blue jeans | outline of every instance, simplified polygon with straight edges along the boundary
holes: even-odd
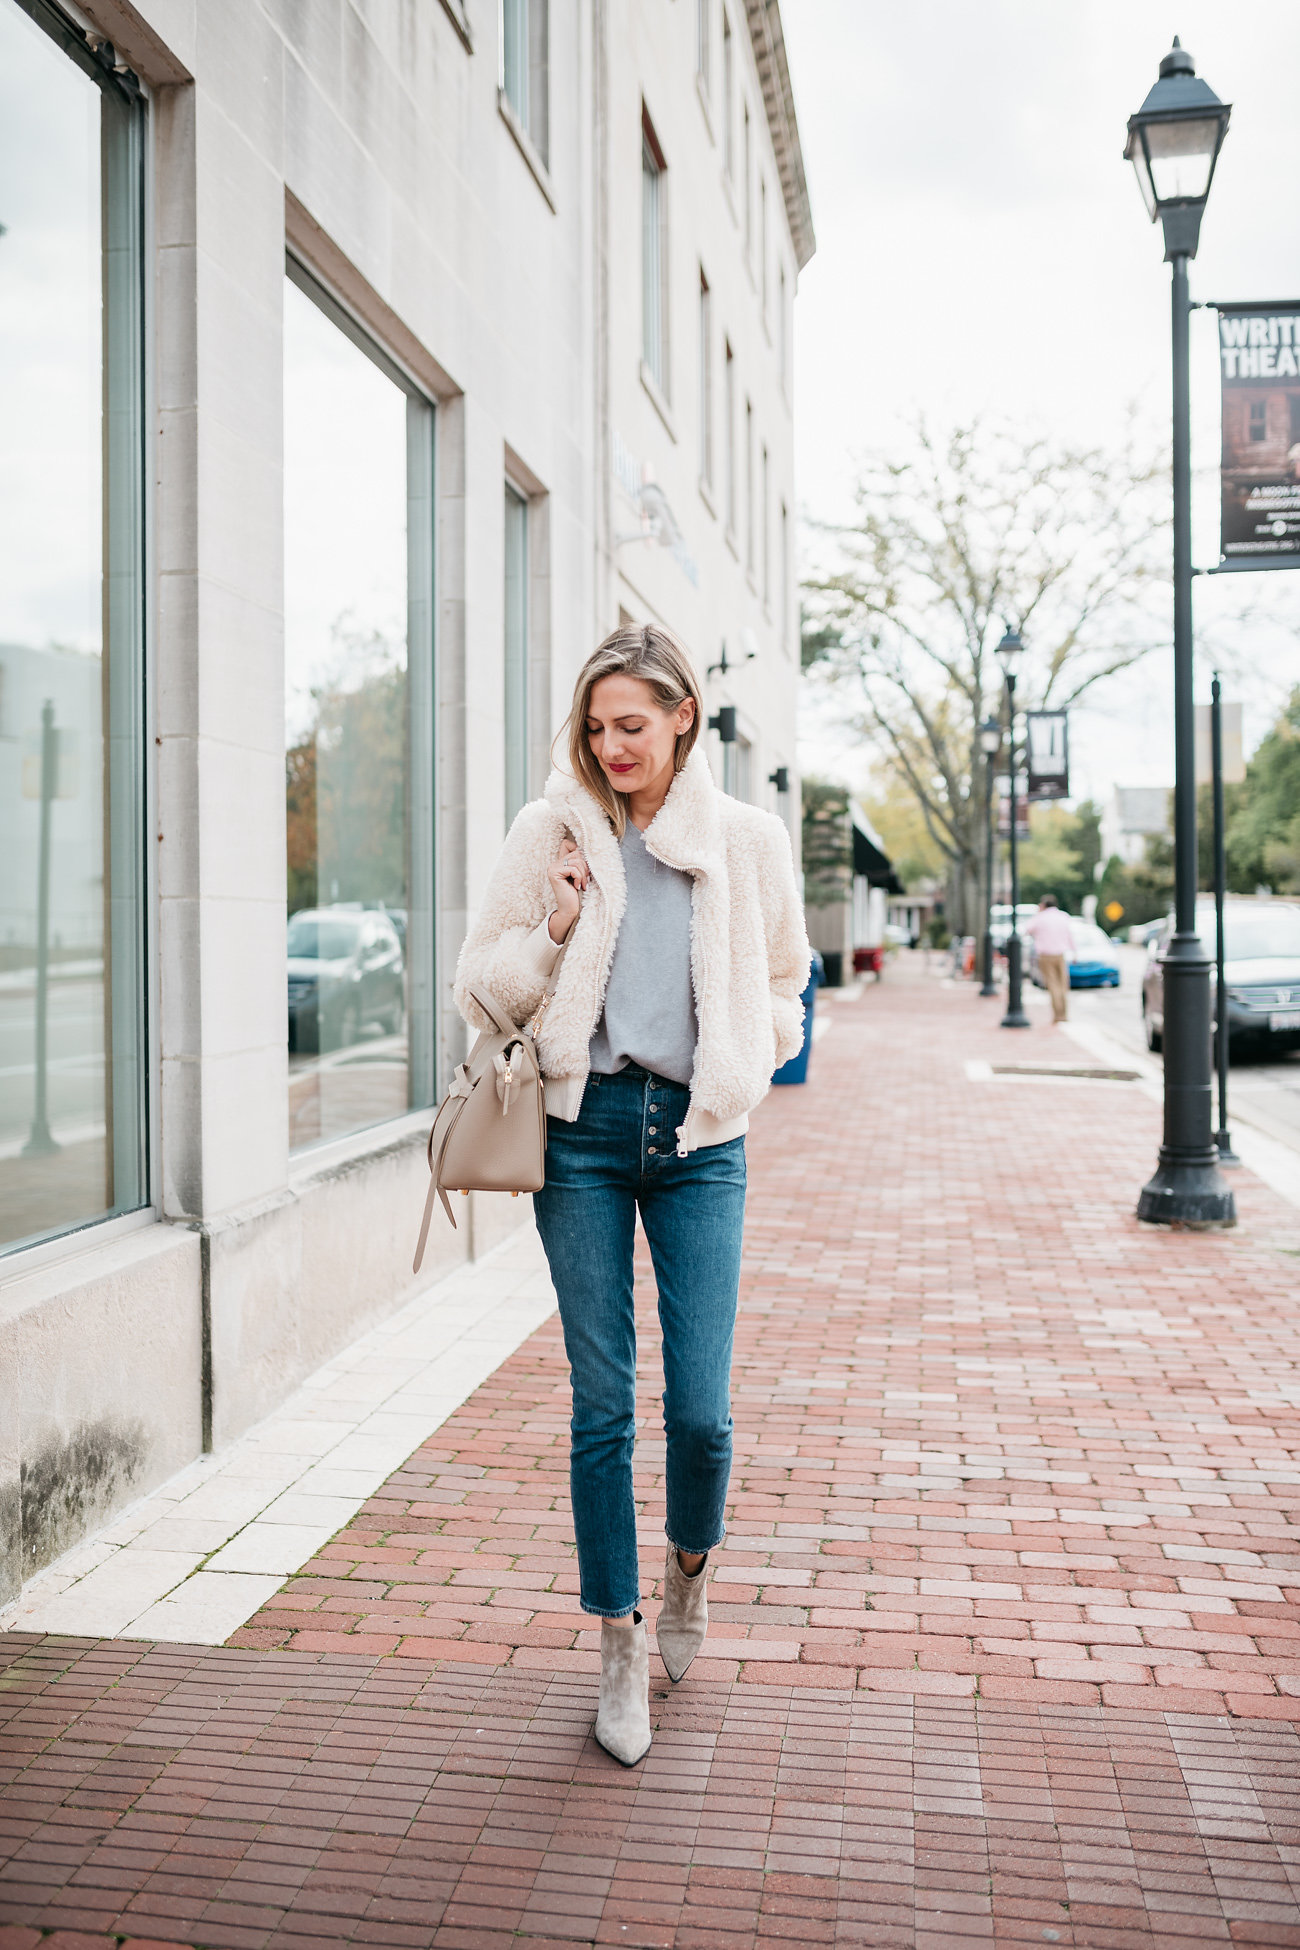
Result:
[[[638,1605],[640,1594],[632,1464],[635,1429],[636,1338],[633,1303],[633,1242],[637,1209],[651,1249],[663,1339],[667,1536],[684,1553],[706,1552],[722,1540],[732,1444],[729,1383],[742,1242],[746,1176],[744,1138],[676,1157],[676,1128],[686,1118],[688,1090],[631,1065],[614,1075],[590,1075],[577,1121],[549,1120],[545,1188],[534,1196],[535,1213],[559,1302],[573,1389],[570,1478],[583,1611],[601,1616],[624,1616]]]

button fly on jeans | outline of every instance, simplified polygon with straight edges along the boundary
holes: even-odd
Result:
[[[657,1134],[657,1126],[649,1126],[649,1135],[653,1136]]]

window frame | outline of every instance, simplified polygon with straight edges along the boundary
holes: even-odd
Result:
[[[742,190],[744,251],[746,262],[752,274],[753,266],[753,240],[754,218],[752,186],[753,140],[752,121],[748,99],[742,96],[742,159],[743,179]]]
[[[503,633],[502,637],[504,800],[506,828],[530,797],[530,758],[532,727],[532,599],[530,565],[532,537],[532,511],[528,494],[508,474],[504,480],[503,562]],[[519,635],[512,646],[511,634],[511,520],[519,526],[516,565]]]
[[[437,444],[439,403],[430,389],[332,289],[304,256],[288,244],[285,250],[285,275],[406,397],[408,777],[406,784],[406,838],[408,920],[404,957],[407,969],[408,1103],[403,1111],[347,1132],[330,1134],[290,1150],[290,1168],[330,1144],[353,1144],[437,1103],[440,1085],[441,1001],[437,970],[439,949],[437,853],[438,753],[437,730]]]
[[[665,404],[671,401],[671,379],[668,322],[669,316],[667,164],[648,111],[643,103],[641,119],[642,154],[641,197],[642,362],[645,373]]]
[[[498,0],[498,103],[514,133],[526,141],[525,157],[535,168],[534,157],[548,177],[542,187],[549,194],[550,142],[549,0]]]
[[[704,268],[699,266],[699,411],[700,479],[707,489],[712,489],[714,480],[713,379],[712,354],[712,292]]]
[[[148,368],[150,227],[148,223],[149,103],[134,72],[109,65],[47,0],[16,0],[17,9],[98,89],[100,98],[100,285],[103,317],[100,414],[102,541],[100,558],[102,739],[105,813],[99,841],[108,900],[102,940],[105,1047],[103,1062],[105,1167],[111,1167],[113,1197],[99,1210],[0,1243],[0,1267],[20,1254],[28,1265],[57,1257],[77,1234],[107,1227],[125,1231],[154,1221],[161,1176],[157,1151],[159,1130],[156,972],[153,955],[156,878],[149,839],[154,815],[153,776],[148,762],[152,657],[149,430],[153,407]],[[106,128],[104,114],[120,117],[116,143]]]
[[[726,533],[734,545],[737,539],[738,497],[737,443],[738,434],[736,385],[737,381],[735,353],[729,339],[724,337],[725,447],[725,503],[724,512]]]
[[[766,613],[771,614],[770,477],[770,459],[768,444],[762,441],[759,486],[761,497],[760,527],[762,580],[762,599]]]
[[[756,533],[755,528],[754,430],[754,413],[752,399],[747,396],[745,402],[744,436],[745,440],[744,468],[745,512],[745,564],[747,573],[753,582],[755,574]]]
[[[735,39],[729,10],[725,4],[722,10],[722,34],[723,60],[722,84],[724,96],[723,109],[723,155],[725,176],[728,182],[734,182],[735,174]]]

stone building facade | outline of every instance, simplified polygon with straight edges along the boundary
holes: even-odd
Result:
[[[448,992],[459,943],[510,816],[541,788],[578,661],[621,616],[663,619],[709,671],[710,757],[727,788],[793,817],[797,671],[791,369],[793,296],[814,242],[777,5],[751,0],[0,0],[0,157],[14,193],[1,246],[19,299],[0,322],[0,364],[19,378],[0,444],[0,979],[0,1600],[124,1504],[257,1422],[340,1347],[408,1298],[430,1110],[464,1044]],[[508,1199],[474,1195],[459,1231],[438,1230],[422,1281],[488,1249],[524,1216]]]

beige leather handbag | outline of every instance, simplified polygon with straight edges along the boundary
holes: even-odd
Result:
[[[456,1067],[454,1079],[436,1114],[428,1145],[430,1178],[413,1266],[419,1272],[425,1251],[435,1199],[439,1197],[454,1228],[456,1222],[447,1191],[494,1190],[517,1193],[541,1190],[545,1171],[546,1117],[542,1081],[534,1037],[555,989],[564,956],[562,951],[551,973],[542,1001],[527,1027],[517,1027],[487,990],[472,986],[468,992],[494,1025],[480,1034],[465,1062]]]

